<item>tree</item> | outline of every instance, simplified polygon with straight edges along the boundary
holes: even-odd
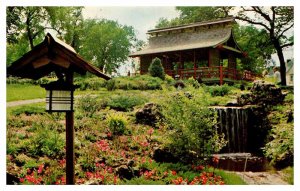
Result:
[[[266,60],[270,60],[271,59],[271,55],[275,52],[275,50],[268,36],[268,33],[263,29],[259,29],[253,26],[244,26],[236,25],[234,28],[235,39],[237,40],[237,43],[242,50],[247,53],[246,57],[241,58],[241,62],[242,64],[240,65],[241,69],[245,70],[249,70],[255,73],[262,73],[263,70],[267,67],[267,63]]]
[[[227,17],[229,16],[229,11],[233,8],[228,6],[226,7],[220,7],[216,6],[216,7],[203,6],[199,7],[200,6],[194,7],[190,6],[188,7],[176,7],[176,10],[180,12],[180,16],[170,20],[170,21],[165,18],[160,18],[157,24],[156,23],[156,28],[167,27],[185,24],[210,20]]]
[[[57,35],[71,45],[77,50],[79,46],[78,34],[81,27],[80,26],[82,18],[82,12],[81,14],[82,7],[7,7],[7,24],[6,28],[7,36],[7,52],[10,54],[7,54],[7,62],[8,64],[14,61],[34,47],[36,43],[41,42],[44,37],[45,33],[49,31],[49,30],[56,31]]]
[[[128,59],[128,57],[131,48],[134,44],[136,40],[135,35],[133,28],[125,25],[123,26],[118,23],[119,22],[104,19],[98,20],[92,19],[94,20],[84,20],[83,26],[84,38],[81,39],[81,43],[80,54],[86,59],[91,61],[95,65],[102,71],[109,74],[116,71],[117,68]]]
[[[83,20],[82,11],[83,7],[46,7],[47,10],[50,17],[49,19],[49,23],[52,29],[56,31],[61,39],[63,39],[69,44],[77,51],[79,50],[79,38],[82,32],[82,28]]]
[[[284,48],[291,46],[294,44],[293,40],[293,36],[288,38],[287,33],[293,29],[294,23],[294,8],[285,6],[285,7],[281,6],[263,7],[251,6],[253,7],[241,7],[241,9],[236,17],[236,19],[247,22],[254,25],[262,27],[268,33],[270,41],[275,49],[280,62],[281,84],[286,86],[286,70],[285,61],[283,53]],[[253,14],[256,16],[253,18],[249,15]]]
[[[198,22],[216,19],[220,18],[224,18],[229,16],[229,11],[233,8],[231,7],[221,7],[215,6],[217,7],[207,6],[200,6],[202,7],[196,6],[198,7],[176,7],[176,10],[180,11],[180,19],[184,21],[184,23],[189,23]]]
[[[7,7],[6,10],[6,15],[7,13],[6,20],[6,38],[8,43],[17,43],[18,35],[20,35],[21,34],[16,32],[21,24],[22,24],[20,15],[21,9],[21,7]]]
[[[149,72],[151,76],[156,77],[158,77],[162,79],[163,80],[165,79],[165,75],[163,65],[162,67],[161,60],[158,58],[154,58],[151,63],[148,69]]]

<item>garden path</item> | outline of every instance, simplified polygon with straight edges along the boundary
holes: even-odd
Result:
[[[282,174],[279,170],[278,172],[234,172],[238,175],[248,184],[251,185],[288,185],[288,183],[283,180],[283,172]]]
[[[39,99],[25,100],[21,100],[9,102],[6,103],[6,107],[12,107],[21,105],[25,105],[35,103],[44,102],[45,100],[45,98],[41,98]]]
[[[17,106],[30,104],[35,103],[45,102],[46,100],[46,98],[40,98],[38,99],[24,100],[20,100],[16,101],[6,102],[6,107],[9,108],[7,107],[12,107]],[[76,95],[78,96],[73,96],[76,98],[81,97],[81,95]]]

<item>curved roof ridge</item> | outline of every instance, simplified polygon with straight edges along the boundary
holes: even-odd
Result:
[[[211,20],[207,21],[197,22],[186,24],[174,26],[168,27],[159,28],[155,29],[148,30],[147,34],[149,34],[168,31],[180,30],[182,29],[195,27],[202,26],[218,24],[222,23],[231,22],[235,22],[234,17],[225,17],[227,18],[223,18]]]
[[[224,27],[220,28],[215,28],[207,30],[203,30],[191,33],[184,33],[172,34],[150,38],[148,46],[141,50],[131,54],[130,56],[136,56],[156,53],[167,52],[182,50],[196,49],[201,48],[214,47],[225,42],[229,39],[232,34],[232,30],[231,27]]]

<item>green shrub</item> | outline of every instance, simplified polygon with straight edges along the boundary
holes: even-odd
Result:
[[[10,76],[12,77],[7,77],[6,79],[6,83],[9,84],[33,84],[34,81],[30,79],[25,79],[17,77],[14,77]]]
[[[191,97],[187,97],[183,92],[179,92],[175,95],[169,95],[161,102],[162,108],[162,113],[164,118],[164,122],[169,130],[167,136],[166,143],[169,148],[177,155],[184,158],[184,155],[192,151],[203,157],[219,151],[225,144],[224,135],[220,136],[219,135],[216,128],[216,120],[217,116],[216,113],[207,107],[207,103],[205,103],[206,98],[204,92],[197,94],[193,93]]]
[[[144,98],[138,96],[122,95],[118,95],[110,98],[110,100],[108,100],[107,105],[108,106],[113,109],[120,111],[128,111],[132,110],[134,106],[140,105],[146,102],[147,100]]]
[[[284,180],[288,182],[289,184],[293,185],[294,183],[294,167],[288,167],[282,170],[282,171],[285,175]]]
[[[29,149],[29,153],[34,156],[40,156],[45,155],[50,157],[54,157],[61,156],[65,145],[65,142],[63,138],[59,135],[57,131],[53,130],[51,130],[46,126],[42,126],[42,125],[36,128],[35,134],[31,140],[30,148]]]
[[[96,97],[89,95],[85,95],[77,100],[77,106],[78,108],[85,116],[92,117],[96,111],[98,111],[102,106],[100,102],[98,102]]]
[[[293,165],[294,149],[294,127],[292,123],[287,123],[289,124],[280,123],[282,124],[277,124],[271,131],[271,135],[272,140],[267,143],[264,149],[265,153],[265,156],[271,160],[271,164],[276,166],[279,167],[284,167],[288,166]]]
[[[162,89],[162,86],[161,86],[163,82],[160,78],[147,75],[137,75],[139,76],[129,77],[121,77],[115,78],[115,89],[132,90],[151,90]]]
[[[11,111],[11,114],[17,116],[21,115],[22,114],[28,115],[43,114],[45,113],[45,108],[44,108],[37,106],[32,106],[24,105],[26,106],[22,106],[15,109]]]
[[[109,128],[112,134],[115,135],[123,135],[126,130],[127,120],[123,115],[119,114],[110,114],[107,118],[106,120]]]
[[[226,84],[220,86],[219,85],[215,86],[206,86],[206,88],[211,95],[214,96],[223,96],[228,95],[231,90],[231,87]]]
[[[148,69],[149,74],[154,77],[158,77],[162,79],[163,81],[165,78],[165,74],[164,69],[161,63],[161,60],[158,58],[154,58],[151,63]]]
[[[81,86],[78,88],[81,90],[88,90],[86,89],[93,90],[100,90],[102,88],[106,87],[106,80],[103,79],[98,77],[90,77],[82,78],[78,77],[74,79],[74,84]]]
[[[139,178],[134,178],[130,180],[125,179],[124,182],[120,183],[122,184],[127,185],[165,185],[166,183],[164,181],[160,180],[156,180],[146,179],[143,177],[137,177]]]
[[[200,86],[199,82],[192,77],[191,77],[187,80],[187,84],[195,88],[199,88]]]
[[[116,89],[116,83],[115,79],[111,79],[107,81],[106,86],[106,87],[108,91],[112,91]]]
[[[165,76],[165,80],[168,85],[174,85],[175,81],[176,80],[172,79],[174,78],[166,74]]]
[[[13,143],[8,142],[6,146],[7,148],[7,154],[12,155],[17,155],[15,154],[19,153],[20,149],[18,145]]]

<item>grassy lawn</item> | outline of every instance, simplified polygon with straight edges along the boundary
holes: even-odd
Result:
[[[17,84],[7,84],[6,88],[7,94],[7,102],[21,100],[25,100],[41,98],[45,98],[46,94],[46,93],[45,89],[37,85],[25,84],[27,85]]]
[[[22,100],[28,100],[32,99],[45,98],[46,94],[46,90],[38,85],[26,84],[7,84],[6,88],[7,94],[7,102]],[[78,95],[95,94],[98,92],[93,90],[88,90],[82,91],[76,90],[75,92],[75,96]]]

